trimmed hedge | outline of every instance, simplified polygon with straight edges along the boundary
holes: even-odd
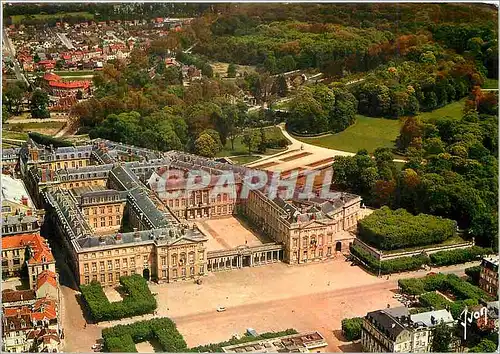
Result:
[[[298,334],[298,332],[294,329],[285,329],[287,330],[276,332],[269,332],[263,333],[255,337],[246,335],[239,339],[234,337],[227,341],[223,342],[199,346],[189,349],[190,352],[198,352],[202,353],[207,352],[214,352],[221,353],[223,352],[222,347],[232,345],[243,344],[249,342],[266,339],[270,339],[289,335]]]
[[[473,266],[475,267],[470,267],[465,269],[465,274],[469,277],[469,281],[474,285],[479,285],[479,281],[480,277],[481,266]]]
[[[478,304],[480,299],[488,300],[492,298],[479,288],[461,279],[457,276],[452,274],[447,275],[441,273],[427,276],[422,278],[410,279],[402,279],[397,282],[402,292],[411,295],[419,295],[419,303],[422,309],[432,309],[436,310],[443,309],[448,309],[452,315],[454,319],[458,319],[463,310],[467,306],[469,308]],[[435,292],[435,290],[444,291],[448,291],[457,297],[457,301],[449,301],[441,295]]]
[[[88,285],[80,285],[82,296],[90,311],[94,320],[98,322],[113,320],[151,313],[157,308],[157,303],[148,286],[146,280],[141,276],[136,274],[131,276],[125,276],[120,278],[120,283],[128,295],[121,302],[109,302],[99,282],[93,281]]]
[[[35,132],[31,132],[27,134],[31,139],[37,143],[48,146],[52,145],[51,144],[55,147],[66,147],[73,146],[73,144],[64,140],[52,137],[52,136],[42,134]]]
[[[356,317],[352,318],[342,319],[341,326],[343,332],[345,336],[348,341],[358,340],[361,339],[361,333],[363,318],[361,317]]]
[[[419,297],[419,301],[421,305],[421,306],[425,307],[432,308],[435,310],[445,309],[450,307],[452,303],[445,298],[441,295],[435,292],[429,292],[424,294],[423,294]]]
[[[356,245],[352,244],[350,247],[350,252],[364,262],[369,269],[376,274],[380,270],[380,274],[389,274],[397,272],[411,271],[420,269],[424,265],[429,263],[428,257],[424,255],[419,255],[407,257],[401,257],[389,260],[379,262],[376,258]]]
[[[449,238],[455,235],[457,223],[452,220],[425,214],[420,214],[415,216],[403,209],[393,210],[385,206],[375,211],[371,214],[358,222],[360,239],[377,248],[383,250],[391,250],[423,245],[440,243]]]
[[[494,253],[491,249],[487,248],[483,248],[478,246],[474,246],[466,249],[459,249],[447,251],[443,251],[435,253],[430,255],[431,262],[437,266],[443,266],[464,263],[480,259],[484,255]]]
[[[111,352],[136,352],[135,343],[157,339],[161,346],[164,352],[187,352],[187,346],[183,337],[177,329],[175,323],[168,318],[156,318],[149,320],[141,321],[126,325],[119,325],[112,327],[103,329],[102,334],[104,341],[104,351]]]

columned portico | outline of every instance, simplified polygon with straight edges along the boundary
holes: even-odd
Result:
[[[212,251],[207,253],[207,271],[213,271],[237,269],[245,267],[251,267],[275,263],[283,259],[283,246],[278,244],[269,244],[252,247],[240,246],[232,250]]]

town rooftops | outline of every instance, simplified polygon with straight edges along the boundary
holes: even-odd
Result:
[[[453,318],[449,311],[442,309],[443,310],[438,310],[425,312],[411,315],[410,316],[411,321],[415,323],[421,323],[428,327],[434,327],[442,321],[447,324],[455,322]]]
[[[302,333],[290,335],[269,339],[260,340],[239,344],[226,346],[222,348],[223,352],[228,353],[238,353],[249,352],[268,353],[291,352],[311,352],[316,348],[326,347],[327,343],[324,338],[318,331],[312,332]]]
[[[62,79],[61,76],[58,75],[54,73],[50,72],[46,72],[43,77],[43,79],[50,82],[51,81],[60,81]]]
[[[54,258],[48,245],[46,240],[37,233],[31,234],[22,234],[4,237],[2,239],[2,250],[13,249],[19,249],[24,248],[28,246],[31,248],[31,257],[28,262],[30,264],[53,262]]]
[[[38,275],[36,283],[37,289],[38,289],[47,283],[53,286],[53,287],[57,287],[57,277],[55,273],[49,270],[44,270]]]
[[[2,201],[8,201],[13,202],[19,204],[25,204],[27,207],[34,208],[34,205],[26,188],[22,180],[20,179],[15,179],[8,175],[2,174]]]
[[[394,340],[399,336],[399,334],[410,326],[409,310],[405,307],[399,307],[397,308],[380,310],[374,311],[367,313],[366,318],[370,322],[388,337]]]
[[[499,260],[499,256],[497,255],[491,255],[493,256],[484,257],[482,262],[483,266],[484,266],[497,271],[498,273]]]
[[[50,81],[49,84],[50,87],[58,88],[63,89],[86,89],[90,87],[90,82],[88,81],[71,81],[67,82],[59,81]]]
[[[36,294],[34,290],[18,290],[6,289],[2,291],[2,302],[4,306],[8,303],[24,301],[28,301],[35,300],[36,298]]]

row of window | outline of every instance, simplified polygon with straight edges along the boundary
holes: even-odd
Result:
[[[309,252],[307,251],[303,251],[302,259],[300,260],[307,260],[309,255],[310,255],[312,260],[317,257],[323,257],[324,253],[324,249],[318,249],[317,252],[313,251]],[[298,251],[294,251],[293,253],[292,260],[296,261],[298,258],[299,253]],[[328,247],[326,252],[326,256],[329,257],[332,255],[332,247]]]
[[[138,252],[148,252],[148,247],[146,246],[138,247],[124,248],[106,251],[106,254],[104,251],[89,253],[85,253],[82,258],[85,260],[89,258],[96,258],[97,256],[100,258],[105,256],[109,256],[129,253],[130,254]],[[184,247],[178,250],[180,254],[184,254],[188,252],[192,253],[196,251],[196,246],[194,245],[189,247]],[[163,253],[168,253],[168,247],[157,248],[158,254]],[[202,256],[201,255],[201,260],[204,252],[200,252]]]
[[[124,272],[107,273],[107,277],[105,273],[99,274],[99,276],[95,274],[91,276],[86,274],[84,277],[84,283],[89,284],[91,280],[94,281],[98,281],[101,283],[106,283],[106,278],[107,282],[111,283],[115,281],[119,281],[120,276],[129,276],[129,271],[122,271]],[[180,277],[193,276],[195,275],[195,267],[191,266],[188,273],[186,268],[184,267],[180,269]],[[171,277],[174,279],[179,277],[179,271],[173,268]],[[165,268],[161,273],[161,278],[165,280],[168,276],[168,272]],[[203,265],[199,267],[198,275],[204,275],[204,267]],[[135,269],[130,270],[130,275],[136,274]]]
[[[130,257],[130,263],[128,258],[116,259],[114,261],[114,270],[120,269],[120,267],[124,268],[128,268],[129,263],[131,268],[135,268],[135,257]],[[105,264],[107,266],[107,270],[113,270],[113,263],[112,259],[107,261],[99,261],[99,270],[104,272],[105,268]],[[97,272],[97,262],[93,262],[91,263],[84,263],[84,272],[88,274],[90,268],[92,272]],[[143,256],[144,265],[148,265],[148,256]]]
[[[89,215],[91,210],[92,211],[92,215],[103,214],[109,214],[113,213],[113,206],[106,206],[108,207],[100,206],[102,207],[84,208],[84,211],[85,215]],[[121,213],[122,211],[122,205],[118,205],[114,207],[115,213]],[[94,202],[96,201],[91,201]]]
[[[121,218],[118,214],[114,219],[113,216],[109,216],[108,219],[107,226],[120,226],[121,224]],[[105,217],[101,217],[100,220],[100,227],[106,227],[106,219]],[[89,221],[92,222],[93,222],[93,226],[94,228],[98,228],[98,218],[93,218]]]

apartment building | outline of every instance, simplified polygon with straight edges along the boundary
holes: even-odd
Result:
[[[481,265],[479,284],[480,288],[484,290],[493,296],[497,296],[498,292],[498,287],[499,275],[498,271],[499,261],[499,256],[491,256],[489,257],[483,258]]]
[[[430,352],[433,337],[432,332],[433,328],[438,324],[442,322],[450,326],[454,326],[454,321],[450,313],[446,310],[431,311],[417,314],[410,315],[408,308],[404,307],[398,307],[369,312],[363,319],[361,338],[361,342],[364,352]]]
[[[35,287],[37,276],[47,269],[55,273],[55,260],[52,254],[49,246],[46,240],[37,233],[32,234],[22,234],[4,237],[2,239],[2,273],[4,278],[16,275],[20,273],[22,267],[26,265],[28,269],[30,289]]]

